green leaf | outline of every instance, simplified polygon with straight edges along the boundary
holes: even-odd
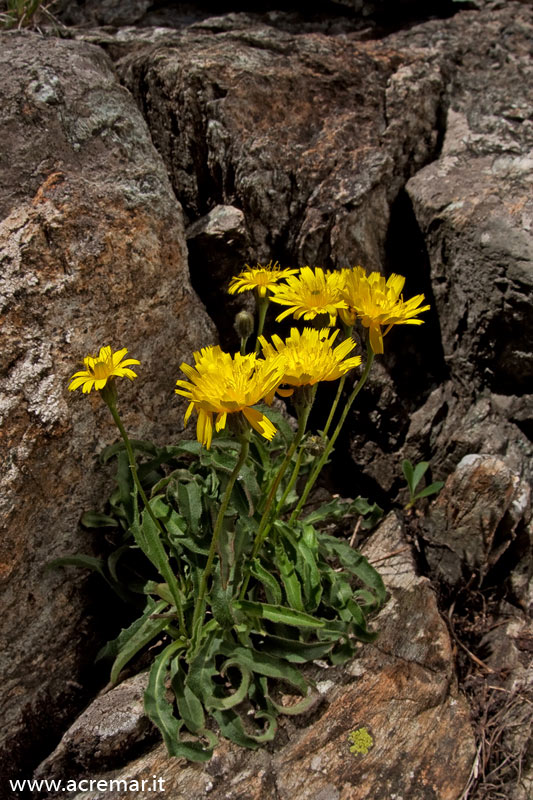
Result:
[[[274,576],[263,567],[258,559],[254,559],[250,565],[250,572],[263,586],[269,603],[275,605],[282,605],[282,592],[278,582]]]
[[[182,604],[182,598],[176,577],[169,562],[167,553],[160,537],[160,532],[148,512],[144,511],[141,518],[141,523],[135,522],[131,524],[131,529],[137,542],[145,554],[159,571],[173,596],[176,607]]]
[[[280,542],[275,548],[275,562],[280,574],[281,579],[286,593],[287,601],[291,608],[300,611],[304,611],[300,582],[296,572],[294,564],[288,556],[282,544]]]
[[[264,618],[276,623],[289,625],[298,627],[316,629],[326,625],[323,621],[303,612],[277,605],[272,605],[264,603],[242,600],[234,600],[233,605],[234,609],[256,617]]]
[[[334,642],[301,642],[298,640],[268,634],[264,636],[265,650],[272,656],[285,659],[291,663],[301,664],[318,659],[322,658],[330,652],[333,646]]]
[[[411,496],[413,495],[414,491],[413,477],[414,469],[412,463],[407,459],[402,460],[402,470],[408,486]]]
[[[88,511],[83,514],[80,521],[81,525],[86,528],[98,528],[117,527],[118,523],[116,519],[106,514],[93,511]]]
[[[232,659],[235,660],[244,668],[259,675],[285,681],[298,689],[304,695],[306,695],[309,687],[307,682],[298,670],[282,659],[279,659],[250,647],[239,647],[225,645],[221,645],[221,649]]]
[[[179,511],[181,516],[187,521],[190,531],[195,534],[198,532],[200,520],[202,515],[202,493],[199,485],[195,481],[187,483],[179,483],[177,490]]]
[[[193,733],[198,733],[204,730],[205,726],[205,717],[202,703],[187,684],[185,672],[180,663],[179,657],[173,659],[171,666],[171,683],[175,695],[179,713],[189,731]]]
[[[226,710],[234,707],[238,705],[246,699],[251,678],[251,671],[245,667],[238,661],[234,659],[228,659],[222,666],[220,671],[221,675],[226,675],[229,668],[234,667],[238,669],[241,675],[241,680],[239,686],[234,693],[228,696],[221,698],[214,696],[210,698],[206,699],[206,708],[211,709]]]
[[[297,543],[298,567],[302,582],[303,591],[305,599],[305,607],[307,611],[314,611],[318,608],[322,594],[322,587],[321,578],[315,556],[313,552],[303,539]]]
[[[250,735],[245,730],[241,718],[236,712],[231,709],[225,710],[214,710],[212,713],[217,722],[224,737],[234,742],[240,746],[252,749],[257,749],[260,745],[257,736]]]
[[[211,608],[213,616],[222,629],[229,629],[234,625],[235,621],[232,614],[231,607],[231,602],[233,594],[231,586],[227,587],[223,586],[220,574],[217,572],[214,578],[213,587],[211,591]]]
[[[145,709],[148,716],[161,731],[169,756],[182,757],[197,762],[204,762],[210,759],[213,751],[211,747],[204,748],[199,742],[186,742],[180,741],[180,732],[184,722],[177,719],[174,713],[173,706],[167,699],[166,683],[169,670],[169,664],[177,651],[184,646],[182,642],[174,642],[168,645],[155,660],[150,671],[149,683],[145,692],[144,701]]]
[[[291,444],[294,437],[294,432],[285,416],[274,407],[263,404],[259,404],[254,407],[268,417],[278,430],[278,432],[287,444]],[[276,442],[276,436],[270,446],[279,446],[279,442]]]
[[[102,464],[105,464],[116,455],[122,453],[126,453],[125,443],[121,440],[113,445],[108,446],[103,449],[100,455],[100,460]],[[131,444],[134,451],[145,452],[149,453],[151,455],[156,455],[157,451],[156,446],[152,443],[144,440],[130,439]]]
[[[417,500],[437,493],[441,490],[444,485],[444,481],[437,481],[427,486],[422,490],[416,494],[414,499]]]
[[[365,585],[373,590],[376,598],[375,608],[379,607],[385,602],[387,594],[382,578],[376,570],[372,567],[364,556],[357,551],[351,548],[349,544],[326,534],[322,534],[319,541],[321,551],[329,557],[333,555],[337,557],[341,565],[350,571],[353,575],[358,577]]]
[[[415,491],[417,486],[420,482],[422,478],[427,470],[429,466],[429,462],[422,461],[418,463],[414,469],[412,480],[413,490],[413,494]]]
[[[120,649],[118,651],[111,670],[110,681],[112,684],[116,684],[121,671],[131,659],[147,645],[167,627],[170,621],[168,618],[154,618],[145,616],[142,621],[141,625],[137,627],[132,626],[124,631],[122,631],[122,638],[118,636]],[[169,605],[164,601],[157,603],[150,613],[155,614],[162,613]]]
[[[215,661],[216,655],[220,652],[221,638],[210,631],[206,636],[205,640],[190,662],[188,672],[188,684],[197,697],[201,698],[205,702],[207,698],[211,697],[214,693],[212,677],[219,674]]]
[[[55,559],[47,564],[46,569],[54,569],[61,566],[77,566],[75,567],[85,568],[98,573],[106,580],[107,580],[103,567],[103,559],[81,554],[79,555],[74,555],[66,556]]]

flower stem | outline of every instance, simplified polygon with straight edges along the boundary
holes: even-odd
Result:
[[[273,481],[269,490],[265,507],[259,524],[258,529],[254,542],[251,559],[255,558],[259,552],[270,530],[271,526],[270,517],[271,507],[282,479],[291,461],[293,456],[305,433],[308,419],[312,406],[316,392],[316,386],[313,387],[310,402],[300,408],[298,419],[298,430]],[[249,572],[244,579],[240,594],[240,599],[244,598],[250,578]],[[280,503],[276,508],[276,513],[280,508]],[[281,500],[285,500],[286,492]],[[289,491],[291,489],[289,481]]]
[[[147,527],[143,532],[146,537],[149,552],[144,552],[157,568],[166,582],[175,604],[181,633],[186,636],[186,630],[181,599],[181,595],[177,580],[169,564],[167,554],[162,543],[160,536],[164,534],[161,524],[155,516],[138,477],[137,466],[132,446],[115,404],[115,399],[112,392],[106,393],[102,391],[102,396],[110,411],[124,443],[134,484],[147,512],[156,528],[157,532],[153,535]]]
[[[293,523],[299,516],[308,496],[316,481],[333,448],[350,409],[355,399],[366,382],[375,357],[368,339],[367,344],[367,358],[364,370],[360,378],[348,400],[344,408],[338,423],[322,454],[318,459],[311,471],[310,475],[301,497],[289,520],[289,525]]]
[[[281,498],[275,510],[275,516],[278,517],[282,510],[287,498],[297,479],[299,474],[305,452],[305,446],[301,446],[296,463],[289,481]]]
[[[193,654],[200,642],[204,615],[205,611],[204,606],[208,580],[212,572],[213,564],[224,519],[230,500],[234,484],[247,457],[249,448],[249,432],[241,436],[241,449],[235,466],[229,478],[221,505],[218,512],[207,560],[201,579],[198,596],[195,605],[192,627]]]
[[[268,296],[263,298],[257,298],[257,303],[258,323],[256,336],[255,353],[259,352],[260,346],[259,338],[263,332],[265,322],[266,314],[269,304],[269,300]]]
[[[329,415],[324,428],[321,435],[325,438],[326,437],[330,427],[342,393],[346,379],[346,374],[344,374],[339,382],[336,395],[330,410]]]

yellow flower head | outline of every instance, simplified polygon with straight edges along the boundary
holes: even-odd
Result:
[[[215,429],[219,431],[225,428],[228,414],[242,413],[251,426],[267,439],[271,440],[277,431],[269,419],[256,409],[252,407],[276,389],[282,377],[282,366],[274,361],[267,362],[254,354],[242,355],[238,353],[233,356],[222,351],[219,346],[211,346],[194,353],[195,367],[183,363],[180,367],[190,381],[178,380],[176,392],[191,400],[184,418],[186,424],[194,408],[198,414],[197,429],[197,439],[209,449],[211,444],[213,429],[213,415],[216,414]]]
[[[340,292],[348,307],[348,318],[351,314],[352,323],[355,316],[359,318],[364,326],[369,328],[370,344],[374,353],[379,354],[383,353],[383,336],[387,334],[393,325],[402,324],[420,325],[424,321],[415,317],[419,314],[430,309],[429,305],[420,307],[425,298],[423,294],[417,295],[406,301],[403,300],[402,292],[405,282],[405,277],[393,273],[387,280],[379,272],[372,272],[368,276],[363,268],[356,267],[352,270],[342,270],[341,275],[344,285]],[[349,319],[345,317],[345,321],[350,325]],[[385,331],[381,330],[386,325]]]
[[[294,327],[285,342],[277,335],[272,336],[272,345],[262,336],[259,338],[266,360],[281,359],[283,369],[282,384],[287,384],[292,387],[314,385],[319,382],[336,380],[361,363],[361,356],[347,357],[356,345],[350,337],[334,348],[333,344],[339,330],[332,331],[327,328],[320,330],[305,328],[301,333]],[[277,391],[284,396],[292,395],[293,389]],[[267,400],[271,400],[274,392]]]
[[[277,261],[273,266],[271,261],[267,266],[263,267],[258,263],[257,268],[251,268],[247,265],[248,269],[244,270],[237,276],[232,278],[230,284],[228,291],[231,294],[240,293],[251,290],[256,290],[259,298],[263,298],[267,296],[268,292],[273,290],[280,280],[284,279],[298,272],[298,269],[281,269]]]
[[[74,374],[68,388],[71,392],[81,386],[83,393],[89,393],[93,387],[97,390],[102,390],[110,379],[114,377],[127,377],[131,380],[137,376],[135,372],[127,367],[131,365],[139,365],[139,361],[135,359],[122,360],[128,351],[124,348],[113,353],[110,346],[105,346],[100,349],[98,356],[87,356],[84,360],[85,369]]]
[[[274,286],[272,301],[289,307],[278,316],[275,321],[280,321],[291,314],[297,319],[311,320],[320,315],[329,314],[329,324],[334,326],[336,316],[339,310],[348,307],[340,295],[341,275],[337,272],[326,272],[320,267],[313,269],[308,266],[301,268],[299,276],[289,276],[286,285]]]

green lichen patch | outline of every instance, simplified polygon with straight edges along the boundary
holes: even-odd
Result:
[[[374,746],[374,740],[368,729],[365,727],[361,727],[349,733],[348,740],[351,742],[350,751],[353,755],[359,755],[363,756],[368,754],[369,750]]]

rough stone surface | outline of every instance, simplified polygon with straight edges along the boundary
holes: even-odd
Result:
[[[362,647],[360,657],[342,668],[312,668],[324,701],[315,720],[283,721],[273,746],[251,753],[224,741],[210,762],[203,767],[168,758],[162,745],[123,769],[105,774],[105,779],[146,780],[150,791],[138,792],[142,800],[172,796],[176,799],[212,797],[222,800],[237,800],[243,798],[292,800],[388,800],[395,795],[410,800],[457,800],[466,782],[475,752],[466,703],[456,690],[452,650],[447,628],[438,612],[435,596],[427,579],[418,576],[399,520],[391,514],[367,543],[366,556],[380,568],[392,597],[374,622],[381,632],[375,645]],[[362,727],[367,728],[374,742],[366,756],[350,753],[349,733]],[[118,800],[124,796],[119,791],[93,792],[78,795],[78,800]],[[163,779],[164,791],[153,790],[152,775]]]
[[[531,517],[529,485],[507,467],[501,460],[489,455],[466,455],[460,462],[421,524],[425,546],[425,554],[433,574],[440,580],[453,587],[457,587],[462,580],[468,580],[474,573],[478,586],[512,545],[520,525],[527,525]]]
[[[34,776],[37,779],[61,779],[74,773],[88,773],[96,767],[119,765],[125,762],[129,757],[156,737],[156,730],[144,713],[144,694],[148,681],[148,673],[144,672],[128,679],[116,687],[98,697],[89,706],[75,721],[63,736],[58,746],[40,765]]]
[[[429,160],[437,145],[444,81],[439,65],[415,54],[404,54],[347,38],[314,34],[292,35],[263,24],[219,33],[197,29],[173,34],[171,43],[141,49],[121,59],[116,67],[142,107],[156,145],[165,160],[175,191],[192,221],[219,204],[238,206],[244,212],[254,259],[345,264],[360,262],[377,269],[383,259],[390,204],[406,177]]]
[[[533,104],[529,88],[533,79],[530,49],[533,32],[533,10],[511,5],[490,15],[472,13],[464,15],[469,27],[469,39],[462,41],[456,51],[462,67],[454,72],[443,147],[440,157],[415,175],[406,186],[428,250],[436,306],[439,314],[445,356],[452,376],[464,385],[468,381],[485,385],[498,394],[511,395],[531,391],[533,372],[533,332],[530,301],[533,284],[533,202],[530,195],[533,181]],[[414,46],[425,33],[425,40],[454,34],[454,19],[443,33],[432,26],[415,32],[410,40]]]
[[[91,664],[98,644],[93,610],[100,594],[87,597],[81,573],[43,571],[52,557],[91,550],[94,541],[76,530],[81,511],[100,505],[111,485],[94,462],[95,453],[118,436],[98,396],[67,395],[67,382],[83,357],[103,345],[126,346],[142,363],[136,383],[121,382],[126,423],[138,438],[168,436],[182,428],[182,409],[172,392],[180,364],[197,346],[213,341],[214,331],[189,283],[182,215],[144,122],[127,91],[118,84],[104,51],[86,44],[43,38],[31,33],[2,34],[0,105],[2,109],[0,167],[0,302],[2,326],[0,382],[1,431],[0,568],[3,612],[0,627],[3,698],[0,753],[7,758],[11,777],[26,748],[38,749],[51,739],[84,695],[78,682],[82,666]]]

